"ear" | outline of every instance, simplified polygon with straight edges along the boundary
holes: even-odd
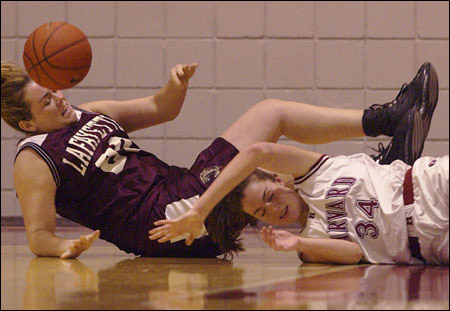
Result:
[[[281,184],[281,185],[286,186],[286,184],[284,180],[277,175],[275,173],[275,182]]]
[[[19,121],[19,127],[26,132],[36,132],[37,130],[36,126],[35,126],[33,120],[27,121],[21,120],[23,121]]]

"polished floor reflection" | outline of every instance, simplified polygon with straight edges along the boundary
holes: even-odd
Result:
[[[1,283],[1,309],[440,309],[449,309],[449,267],[418,266],[366,265],[351,266],[301,265],[293,253],[277,253],[267,248],[251,232],[244,235],[248,251],[232,261],[212,259],[183,259],[137,258],[122,252],[104,242],[96,243],[95,247],[75,260],[62,260],[54,258],[37,258],[29,251],[22,231],[6,230],[2,228]],[[62,233],[78,236],[79,231]]]

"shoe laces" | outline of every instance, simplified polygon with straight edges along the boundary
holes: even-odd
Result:
[[[391,148],[392,144],[392,139],[391,141],[385,148],[383,144],[384,143],[379,142],[378,145],[378,150],[374,148],[370,147],[368,147],[376,152],[378,152],[378,154],[374,155],[370,155],[374,161],[375,161],[378,163],[384,159]]]
[[[405,83],[404,83],[401,88],[395,99],[393,101],[383,104],[374,104],[369,107],[370,109],[377,110],[382,109],[389,108],[394,104],[395,104],[400,96],[404,93],[405,93],[409,86],[409,84]]]

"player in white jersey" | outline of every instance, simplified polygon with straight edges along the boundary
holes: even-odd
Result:
[[[300,236],[305,237],[330,238],[357,241],[363,252],[365,261],[373,263],[421,263],[419,254],[414,253],[418,258],[411,255],[414,251],[414,238],[420,237],[420,245],[427,262],[433,263],[448,262],[448,156],[438,160],[431,158],[420,158],[414,165],[414,191],[410,188],[411,180],[408,174],[410,167],[401,161],[394,161],[390,166],[380,166],[365,154],[357,154],[352,156],[322,157],[306,176],[296,179],[294,187],[309,207],[309,214],[306,226]],[[415,204],[407,200],[416,194]],[[429,196],[434,199],[431,203],[423,196]],[[433,226],[429,226],[430,220],[434,220]],[[436,163],[431,167],[427,167],[431,162]],[[447,244],[446,253],[442,248]],[[275,233],[272,239],[277,239]]]
[[[273,249],[287,251],[297,250],[305,262],[356,263],[361,260],[373,263],[448,264],[448,241],[449,181],[448,156],[439,159],[429,158],[419,159],[437,100],[437,88],[431,104],[419,105],[417,110],[404,116],[394,132],[391,144],[381,153],[387,155],[379,162],[363,154],[348,156],[330,157],[292,147],[267,143],[257,143],[244,150],[233,159],[190,211],[176,219],[155,222],[160,227],[150,231],[150,237],[162,243],[182,234],[189,234],[185,244],[191,244],[195,236],[200,232],[202,220],[211,213],[215,229],[207,229],[213,239],[225,248],[239,240],[236,228],[250,218],[256,218],[269,224],[280,225],[299,223],[303,230],[300,238],[284,230],[275,230],[271,227],[261,229],[261,236]],[[417,151],[410,161],[399,161],[392,150],[402,150],[404,146],[414,147]],[[259,171],[258,167],[294,176],[289,184],[274,175]],[[437,86],[437,75],[429,75],[432,79],[424,78]],[[420,120],[413,124],[410,120]]]
[[[222,198],[239,197],[234,202],[235,213],[243,212],[266,223],[283,226],[298,222],[303,230],[299,237],[286,231],[263,228],[261,234],[263,240],[276,250],[300,252],[302,261],[351,264],[360,262],[414,264],[448,264],[448,245],[449,179],[448,156],[441,158],[422,158],[416,161],[412,167],[398,160],[389,165],[381,165],[365,154],[331,157],[289,146],[270,143],[257,143],[238,154],[227,166],[197,203],[197,211],[207,210],[220,202]],[[195,218],[187,216],[183,221],[161,221],[160,231],[154,230],[155,236],[163,241],[180,232],[195,232]],[[258,167],[285,174],[291,174],[294,178],[288,183],[271,174],[259,172]],[[229,218],[222,223],[225,228],[233,223],[232,213],[227,213]]]

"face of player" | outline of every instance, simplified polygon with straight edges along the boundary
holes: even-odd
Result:
[[[305,203],[296,191],[286,186],[284,182],[280,179],[278,177],[276,181],[268,180],[257,180],[250,182],[244,191],[244,197],[242,201],[243,211],[266,223],[274,225],[287,225],[300,222],[300,219],[304,212],[306,204]]]
[[[31,105],[31,109],[32,119],[29,121],[21,121],[20,124],[21,128],[32,133],[49,133],[63,128],[77,121],[76,113],[66,99],[61,91],[54,92],[40,86],[33,81],[32,81],[26,86],[24,100]]]

